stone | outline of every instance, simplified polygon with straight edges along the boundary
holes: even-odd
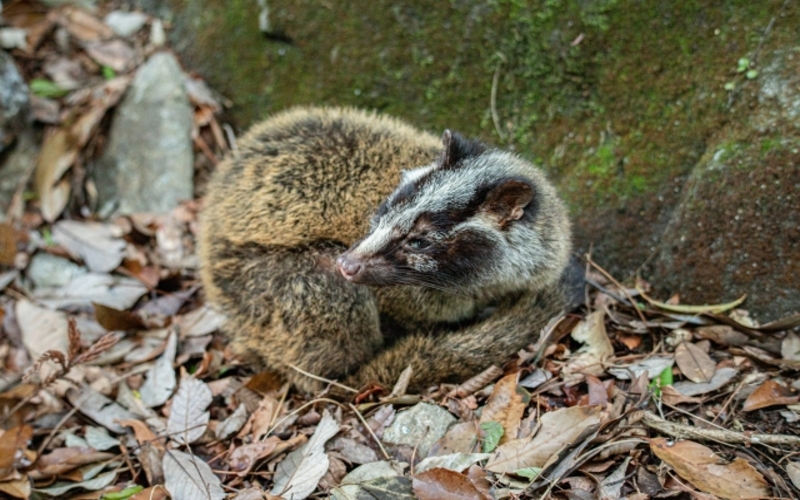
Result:
[[[410,447],[417,447],[417,456],[425,458],[431,448],[446,432],[450,425],[456,421],[455,417],[442,407],[426,403],[420,403],[405,411],[397,413],[393,422],[384,432],[382,441],[386,443],[398,445],[406,445]]]
[[[183,72],[175,57],[168,52],[160,52],[153,55],[137,72],[131,85],[115,113],[108,145],[101,158],[95,165],[94,176],[103,213],[110,203],[117,213],[130,213],[147,212],[164,214],[176,207],[180,201],[191,199],[193,194],[193,149],[191,136],[193,113],[185,88]]]
[[[137,32],[144,26],[148,19],[148,15],[139,12],[111,11],[104,19],[105,24],[118,36],[126,38]]]
[[[0,50],[0,152],[6,149],[15,139],[20,130],[26,126],[30,104],[28,87],[18,70],[12,57],[4,51]]]

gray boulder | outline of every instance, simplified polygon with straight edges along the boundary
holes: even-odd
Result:
[[[191,199],[193,192],[193,152],[191,135],[193,115],[184,84],[184,75],[175,57],[171,53],[161,52],[153,55],[138,71],[131,85],[117,110],[111,127],[109,144],[93,171],[103,212],[112,204],[118,213],[152,212],[167,213],[181,201]]]

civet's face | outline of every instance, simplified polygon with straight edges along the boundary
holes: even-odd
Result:
[[[400,185],[379,208],[373,218],[369,234],[337,258],[337,268],[344,278],[352,282],[376,286],[395,285],[418,285],[454,292],[465,291],[481,281],[484,275],[496,272],[494,263],[503,257],[504,248],[508,245],[507,234],[513,226],[534,215],[534,187],[530,181],[522,177],[504,175],[504,171],[493,168],[492,163],[504,158],[505,153],[487,153],[485,146],[447,131],[443,138],[445,146],[441,159],[434,164],[404,173]]]

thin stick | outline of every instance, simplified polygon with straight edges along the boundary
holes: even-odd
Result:
[[[386,459],[390,461],[391,459],[389,455],[382,444],[364,418],[355,406],[350,402],[349,406],[356,414],[359,419],[373,438],[378,445],[383,454]]]
[[[715,441],[724,444],[737,444],[748,445],[752,444],[771,445],[800,446],[800,437],[788,435],[762,434],[744,434],[724,429],[717,430],[701,428],[674,423],[662,419],[651,412],[645,410],[642,421],[646,426],[677,438],[684,438]]]
[[[359,391],[355,389],[345,385],[339,383],[333,380],[328,379],[312,374],[301,369],[293,364],[287,363],[289,367],[310,378],[327,383],[331,385],[335,386],[347,391],[357,394]]]
[[[289,391],[289,387],[287,383],[283,389],[282,393],[281,398],[274,414],[273,415],[269,425],[271,429],[278,417],[281,408],[284,404]]]
[[[720,415],[725,412],[735,397],[743,387],[745,384],[745,379],[743,379],[737,386],[730,396],[726,401],[718,413],[714,417],[711,422],[715,422]],[[729,412],[727,416],[723,420],[721,423],[723,425],[727,422],[728,418],[735,412]]]
[[[49,444],[55,435],[68,420],[78,411],[78,407],[76,406],[67,412],[51,431],[45,439],[40,446],[37,451],[37,455],[41,455],[46,448]]]

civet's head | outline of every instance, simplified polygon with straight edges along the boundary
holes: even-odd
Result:
[[[553,188],[538,169],[516,155],[494,149],[446,130],[443,136],[444,149],[439,161],[404,173],[399,186],[378,209],[372,221],[369,234],[340,256],[336,263],[339,272],[349,281],[369,285],[407,285],[429,287],[449,292],[476,295],[544,286],[555,281],[567,263],[570,246],[569,224],[564,207]]]

